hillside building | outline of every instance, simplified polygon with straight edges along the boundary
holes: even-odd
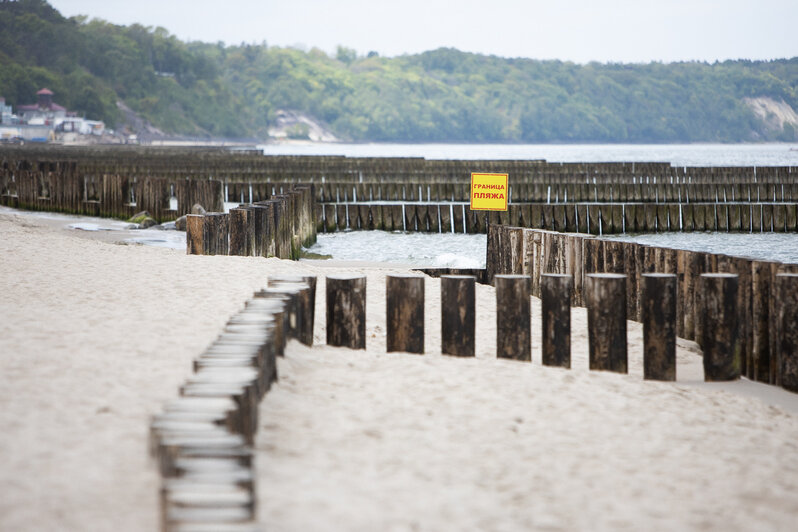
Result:
[[[37,103],[26,105],[18,105],[17,111],[22,121],[31,125],[50,125],[54,126],[69,115],[65,107],[59,105],[53,101],[53,97],[54,93],[47,88],[43,88],[37,92]]]
[[[105,124],[100,121],[88,120],[77,116],[76,112],[71,112],[53,101],[54,93],[45,87],[37,92],[37,104],[19,105],[17,109],[18,116],[13,114],[11,106],[5,105],[5,99],[0,96],[0,141],[7,141],[17,139],[46,142],[56,139],[56,133],[103,136],[105,129]]]

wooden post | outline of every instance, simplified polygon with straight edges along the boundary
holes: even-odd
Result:
[[[542,328],[542,365],[571,368],[570,318],[571,296],[573,281],[573,276],[565,274],[543,274],[541,278]]]
[[[274,349],[274,354],[278,356],[283,356],[286,343],[287,327],[286,323],[287,313],[286,309],[285,298],[266,297],[268,296],[256,291],[253,298],[246,303],[246,309],[255,309],[268,312],[274,317],[274,341],[273,345]]]
[[[638,289],[639,277],[638,273],[642,266],[638,264],[637,259],[641,245],[633,242],[623,242],[623,259],[624,263],[623,272],[627,273],[626,288],[626,295],[627,315],[630,319],[639,320],[639,291]]]
[[[387,352],[393,352],[397,351],[422,354],[424,350],[424,277],[419,275],[399,274],[386,275],[386,310]]]
[[[531,280],[529,276],[517,275],[495,275],[497,331],[497,357],[526,361],[531,361],[531,330],[530,323],[531,313],[530,296]]]
[[[203,238],[204,254],[209,255],[228,255],[229,243],[228,244],[229,233],[228,214],[214,212],[204,214],[204,234]]]
[[[442,353],[456,356],[475,357],[475,276],[444,275],[440,277],[441,287],[441,325]]]
[[[798,273],[780,273],[776,275],[778,287],[779,301],[777,302],[780,340],[777,356],[780,363],[781,385],[786,389],[798,393]]]
[[[493,224],[488,227],[486,232],[487,236],[486,249],[486,272],[488,283],[492,284],[494,276],[498,273],[509,273],[502,271],[500,260],[502,249],[504,232],[502,226]]]
[[[230,216],[229,220],[230,226],[230,235],[229,254],[236,256],[245,256],[249,255],[248,244],[248,217],[249,211],[245,209],[237,208],[230,209]]]
[[[740,379],[741,373],[741,347],[737,306],[738,275],[726,273],[709,273],[701,275],[702,307],[699,311],[705,316],[702,329],[702,346],[704,354],[703,360],[705,381],[724,381]]]
[[[186,230],[187,254],[203,255],[205,247],[204,242],[204,216],[200,215],[187,215],[186,222]]]
[[[589,366],[591,370],[604,370],[624,373],[628,373],[626,322],[626,275],[622,274],[603,273],[587,275],[585,295],[588,312]]]
[[[642,293],[641,321],[643,325],[644,345],[644,379],[670,381],[676,380],[676,321],[677,279],[675,274],[648,273],[641,275]]]
[[[302,329],[302,324],[301,299],[303,299],[302,290],[309,291],[305,285],[297,285],[283,284],[281,285],[272,285],[255,293],[255,297],[278,299],[284,303],[284,330],[286,338],[292,338],[300,340],[300,332]]]
[[[326,318],[327,344],[333,346],[341,346],[356,349],[365,349],[366,341],[366,276],[344,275],[326,276]]]
[[[313,338],[313,333],[315,325],[316,290],[317,278],[315,275],[307,275],[302,278],[308,285],[310,289],[310,301],[311,299],[310,309],[308,309],[308,313],[306,316],[311,343]]]
[[[265,295],[270,293],[287,296],[291,299],[287,308],[289,315],[289,330],[291,337],[295,338],[305,345],[313,346],[313,330],[312,309],[315,304],[315,295],[311,289],[310,284],[302,278],[295,280],[287,280],[271,277],[266,290],[260,291]]]
[[[278,287],[284,284],[304,284],[307,288],[308,292],[301,297],[299,302],[300,306],[301,318],[301,330],[299,333],[299,340],[306,345],[312,345],[315,319],[316,283],[317,277],[309,275],[305,276],[297,275],[269,275],[268,287]]]
[[[776,318],[771,314],[772,300],[775,294],[772,285],[777,264],[761,261],[752,261],[752,304],[751,308],[752,316],[752,352],[751,367],[748,368],[754,380],[766,383],[770,382],[771,354],[774,350],[775,346],[771,337],[771,321]]]

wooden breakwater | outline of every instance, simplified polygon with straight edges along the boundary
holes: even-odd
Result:
[[[194,372],[179,389],[179,396],[165,404],[162,412],[154,416],[150,425],[150,454],[155,459],[161,478],[160,501],[162,531],[166,532],[182,530],[257,530],[256,483],[253,446],[258,427],[258,406],[278,377],[276,357],[283,356],[287,338],[291,338],[312,346],[313,336],[316,277],[270,276],[268,287],[255,293],[243,309],[231,317],[218,337],[194,362]]]
[[[187,253],[202,255],[226,255],[271,257],[299,259],[301,246],[309,246],[316,242],[316,228],[313,185],[298,185],[284,194],[273,195],[271,199],[250,204],[243,204],[231,209],[228,213],[210,212],[199,215],[187,215]]]
[[[263,156],[259,150],[233,150],[225,148],[183,147],[105,146],[27,146],[0,147],[0,153],[8,157],[42,160],[74,160],[80,173],[137,175],[141,176],[214,178],[227,182],[252,183],[258,182],[289,183],[308,183],[340,185],[341,196],[350,185],[397,183],[408,184],[407,193],[418,185],[440,184],[444,186],[468,185],[471,171],[509,173],[511,185],[527,183],[560,184],[612,183],[624,185],[682,183],[788,183],[797,171],[795,167],[695,167],[675,166],[662,162],[603,162],[553,163],[542,160],[436,160],[417,157],[277,156]],[[326,193],[323,188],[317,188],[320,197],[335,197],[335,188]],[[437,199],[449,199],[451,194],[444,194]],[[358,190],[358,197],[369,197]]]
[[[421,158],[358,158],[327,156],[264,156],[257,151],[202,148],[24,146],[0,148],[0,202],[23,207],[124,217],[138,210],[147,210],[161,221],[188,213],[195,202],[220,213],[219,202],[254,204],[290,190],[298,183],[312,183],[315,187],[317,230],[368,229],[423,231],[484,232],[488,224],[503,224],[553,230],[606,234],[628,231],[798,231],[798,169],[794,167],[677,167],[661,162],[576,163],[550,163],[539,160],[429,160]],[[510,204],[507,212],[487,214],[468,210],[469,178],[471,171],[507,172],[510,180]]]
[[[192,212],[192,207],[198,203],[209,213],[205,215],[190,215],[187,222],[188,234],[188,252],[198,254],[224,254],[297,258],[301,246],[315,243],[316,227],[313,185],[304,186],[291,183],[275,187],[264,183],[249,189],[248,197],[256,197],[258,201],[232,209],[230,214],[223,213],[228,188],[221,180],[171,176],[163,177],[141,174],[135,168],[122,165],[107,168],[123,173],[109,174],[91,170],[91,157],[87,160],[53,159],[52,150],[21,152],[0,150],[0,204],[18,208],[127,219],[139,211],[146,211],[159,222],[169,221]],[[180,164],[181,157],[171,163],[173,167]]]
[[[792,202],[747,203],[733,202],[705,203],[511,203],[505,212],[471,210],[468,203],[375,202],[343,203],[316,203],[317,232],[333,232],[345,230],[372,230],[471,233],[485,233],[488,225],[507,225],[557,231],[580,232],[598,235],[631,232],[698,231],[743,232],[793,232],[798,230],[798,201]]]
[[[153,177],[133,177],[114,174],[88,175],[78,172],[76,163],[69,161],[31,161],[26,159],[13,161],[4,160],[0,169],[0,204],[23,209],[61,212],[93,216],[128,218],[137,212],[146,210],[159,222],[173,220],[190,212],[193,205],[197,203],[210,210],[223,210],[222,182],[214,180],[172,179]]]
[[[677,279],[676,326],[680,337],[700,342],[705,326],[705,307],[698,280],[705,273],[732,273],[738,275],[739,283],[736,292],[737,323],[740,331],[743,375],[761,382],[782,384],[783,360],[782,342],[784,337],[780,317],[789,311],[784,304],[792,294],[781,294],[778,288],[779,275],[798,272],[798,265],[708,253],[649,246],[637,243],[598,238],[590,235],[491,225],[488,232],[486,276],[489,281],[499,274],[523,274],[531,277],[531,294],[541,297],[541,275],[551,273],[573,276],[571,299],[575,306],[585,306],[587,278],[592,273],[613,273],[626,275],[626,293],[625,312],[629,319],[640,321],[642,313],[642,290],[641,279],[644,274],[657,272],[675,274]]]

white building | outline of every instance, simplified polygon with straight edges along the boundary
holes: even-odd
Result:
[[[18,105],[17,111],[22,121],[28,124],[35,125],[47,125],[54,126],[68,115],[66,108],[59,105],[53,102],[53,92],[46,88],[44,88],[37,92],[37,103],[28,105]]]

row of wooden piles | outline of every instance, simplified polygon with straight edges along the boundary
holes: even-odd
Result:
[[[588,311],[589,369],[628,373],[627,330],[625,307],[627,275],[597,272],[586,276],[585,299]],[[740,377],[737,318],[734,299],[738,278],[737,274],[701,274],[706,327],[703,339],[705,381],[733,380]],[[643,273],[641,277],[641,311],[644,339],[644,378],[652,380],[676,381],[676,274]],[[494,278],[496,303],[496,357],[500,358],[532,362],[531,310],[531,275],[496,274]],[[425,278],[418,275],[395,274],[386,276],[386,351],[420,354],[425,353]],[[468,275],[440,275],[441,304],[440,325],[442,354],[463,357],[475,357],[476,332],[475,277]],[[327,344],[355,349],[366,349],[366,278],[362,276],[327,277]],[[542,274],[540,278],[542,307],[541,358],[544,365],[571,368],[571,337],[570,310],[572,299],[573,277],[566,274]],[[785,279],[798,290],[798,273]],[[784,381],[798,383],[798,373],[792,372],[793,379]],[[798,347],[798,335],[790,337],[794,347]]]
[[[420,183],[424,185],[438,183],[468,183],[471,171],[508,173],[512,184],[532,183],[563,184],[605,183],[624,184],[651,183],[656,178],[658,183],[713,183],[717,184],[750,183],[794,183],[796,169],[790,166],[774,167],[676,167],[660,162],[549,163],[542,160],[432,160],[416,157],[273,156],[263,156],[259,150],[233,150],[221,148],[136,147],[114,146],[75,147],[71,146],[0,146],[0,159],[54,160],[75,161],[79,173],[87,175],[115,174],[142,177],[217,179],[230,183],[284,182],[289,183]]]
[[[486,275],[488,281],[498,274],[518,274],[531,276],[531,294],[541,297],[541,276],[548,273],[563,274],[573,277],[572,301],[575,306],[586,306],[585,290],[587,275],[595,273],[625,274],[625,313],[630,320],[642,321],[642,276],[650,272],[676,275],[676,333],[681,337],[703,343],[705,329],[706,301],[699,280],[704,273],[730,273],[738,276],[735,291],[736,326],[739,332],[740,361],[742,374],[753,380],[798,389],[798,381],[785,382],[785,372],[791,373],[798,362],[791,362],[798,354],[784,346],[784,342],[798,331],[794,302],[798,289],[790,275],[798,272],[798,265],[708,253],[649,246],[632,242],[598,238],[583,234],[574,234],[493,225],[489,227]]]
[[[258,426],[258,405],[277,378],[276,357],[283,356],[287,339],[292,338],[311,346],[313,341],[316,277],[270,276],[267,288],[255,293],[242,310],[231,317],[220,335],[194,362],[194,372],[180,388],[179,397],[166,403],[162,412],[153,417],[150,428],[151,453],[157,463],[162,479],[160,498],[162,530],[169,532],[231,531],[246,532],[260,530],[256,518],[256,481],[253,446]]]
[[[64,161],[41,162],[21,160],[10,164],[6,160],[0,170],[0,203],[12,207],[33,210],[53,211],[84,215],[120,218],[128,218],[137,212],[146,211],[159,222],[170,221],[190,212],[193,204],[199,204],[208,210],[223,210],[222,182],[217,180],[173,179],[153,177],[132,177],[116,174],[85,174],[78,171],[76,162]]]
[[[313,185],[299,185],[284,194],[273,195],[271,199],[230,209],[229,213],[211,212],[199,215],[188,215],[186,227],[187,254],[214,255],[257,256],[298,259],[302,246],[312,245],[316,239],[316,226],[313,196]]]
[[[616,204],[510,204],[507,211],[494,211],[472,210],[468,204],[373,204],[369,203],[327,204],[316,203],[317,232],[333,232],[347,230],[370,230],[471,233],[484,233],[488,225],[506,225],[567,232],[579,232],[597,235],[632,232],[705,231],[734,232],[795,232],[798,228],[798,204],[792,204]]]
[[[544,176],[531,180],[509,179],[509,201],[517,203],[529,202],[538,203],[764,203],[770,202],[798,203],[798,172],[787,177],[784,181],[773,183],[760,183],[753,181],[742,183],[671,183],[667,181],[641,178],[638,183],[606,183],[597,179],[595,183],[560,183]],[[389,202],[470,202],[470,181],[467,177],[456,182],[440,183],[419,182],[407,183],[389,178],[379,183],[317,183],[317,201],[324,203],[348,203],[382,201]],[[268,183],[272,187],[282,187],[284,183]]]

